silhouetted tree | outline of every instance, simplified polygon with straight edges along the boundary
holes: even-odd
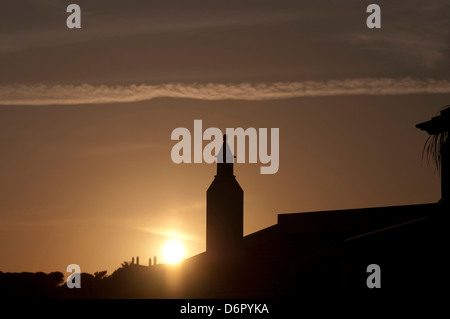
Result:
[[[427,163],[434,162],[438,171],[441,169],[442,161],[442,151],[443,145],[449,141],[448,139],[449,133],[448,131],[444,131],[436,134],[431,134],[427,139],[424,146],[422,156],[427,155]],[[450,109],[450,105],[443,108],[445,109]]]
[[[94,274],[94,280],[100,280],[105,278],[106,276],[107,271],[105,269],[104,271],[96,272]]]
[[[54,272],[47,274],[42,272],[32,273],[27,272],[19,273],[0,273],[0,298],[15,298],[19,297],[28,298],[51,298],[56,296],[58,286],[62,284],[64,280],[64,275],[60,272]]]

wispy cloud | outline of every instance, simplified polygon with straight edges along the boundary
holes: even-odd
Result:
[[[116,144],[96,146],[95,147],[79,149],[75,149],[74,154],[70,155],[73,156],[77,155],[80,156],[107,156],[116,155],[124,153],[128,153],[146,151],[151,151],[157,149],[165,149],[164,145],[160,144],[152,143],[116,143]]]
[[[161,236],[165,237],[169,239],[177,239],[181,240],[190,241],[201,242],[201,239],[195,236],[183,234],[183,233],[175,231],[165,230],[155,228],[135,227],[130,227],[133,229],[146,232],[152,234]]]
[[[159,98],[184,98],[206,100],[271,100],[301,97],[354,95],[393,95],[450,93],[450,81],[446,80],[404,78],[397,79],[390,78],[360,78],[356,79],[348,79],[320,81],[258,83],[250,83],[226,84],[214,83],[200,84],[172,83],[153,85],[118,85],[114,86],[85,84],[81,85],[57,85],[51,86],[42,84],[36,85],[25,85],[19,84],[0,86],[0,105],[48,105],[97,104],[144,101]]]
[[[448,18],[450,11],[449,1],[437,0],[425,2],[421,1],[414,1],[414,5],[411,5],[411,1],[402,1],[394,1],[389,3],[389,14],[382,17],[382,28],[386,32],[367,32],[367,29],[354,29],[356,33],[350,30],[342,34],[344,39],[350,39],[349,46],[354,45],[353,49],[358,47],[375,53],[379,56],[389,56],[400,62],[408,61],[420,68],[425,68],[430,69],[438,65],[448,59],[448,43],[450,27]],[[387,10],[384,6],[382,10]]]

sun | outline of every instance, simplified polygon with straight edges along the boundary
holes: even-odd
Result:
[[[185,252],[183,245],[178,241],[176,240],[172,240],[167,242],[164,246],[162,251],[164,259],[167,263],[172,263],[170,264],[176,263],[182,260],[184,256]]]

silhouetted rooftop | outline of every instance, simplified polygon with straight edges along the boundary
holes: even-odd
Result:
[[[450,107],[448,107],[440,112],[440,115],[432,118],[431,120],[416,125],[416,127],[420,129],[425,131],[431,135],[438,134],[442,132],[449,131],[450,129]]]

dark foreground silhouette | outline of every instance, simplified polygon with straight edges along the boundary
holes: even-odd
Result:
[[[444,261],[447,254],[449,202],[450,164],[448,132],[450,128],[450,108],[446,108],[439,116],[416,126],[430,134],[432,143],[427,148],[440,165],[442,181],[442,198],[438,203],[414,205],[288,214],[279,214],[277,224],[242,238],[243,224],[243,191],[235,179],[232,163],[226,163],[227,144],[225,135],[222,149],[219,153],[223,160],[218,161],[217,174],[207,193],[207,251],[185,260],[177,265],[161,265],[146,266],[125,263],[108,277],[105,271],[93,274],[81,274],[81,288],[68,288],[61,273],[0,273],[0,298],[7,298],[279,298],[346,295],[359,296],[390,295],[396,297],[412,296],[424,299],[440,294],[447,271]],[[378,269],[378,273],[373,272],[374,267]]]
[[[446,224],[443,218],[450,208],[442,203],[430,204],[279,215],[276,225],[244,237],[243,246],[236,254],[228,254],[221,258],[206,252],[185,260],[177,265],[158,265],[148,266],[124,264],[109,276],[104,272],[81,274],[81,288],[68,289],[62,273],[0,273],[0,284],[1,298],[283,298],[333,294],[337,293],[365,295],[382,294],[428,296],[437,293],[447,270],[443,267],[445,254],[444,243],[447,239]],[[367,283],[368,276],[367,267],[371,264],[378,264],[381,270],[381,288],[368,288]]]

